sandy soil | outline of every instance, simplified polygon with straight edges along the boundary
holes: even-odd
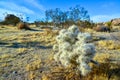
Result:
[[[54,66],[57,64],[54,61],[53,64],[49,64],[51,60],[51,56],[53,56],[52,45],[55,44],[50,41],[51,39],[48,38],[48,40],[42,39],[43,38],[47,36],[43,36],[39,33],[41,33],[41,31],[28,31],[22,30],[22,31],[15,29],[14,31],[14,28],[9,28],[11,29],[4,27],[6,28],[1,28],[0,33],[0,80],[41,80],[44,72],[49,72],[50,70],[51,65]],[[97,42],[101,40],[112,40],[116,42],[120,43],[120,31],[116,32],[113,32],[109,33],[103,32],[99,32],[93,33],[93,36],[99,38],[99,39],[92,41],[96,44],[94,45],[97,45]],[[101,46],[96,46],[97,55],[98,54],[107,53],[116,55],[118,55],[113,58],[111,58],[111,62],[115,63],[120,64],[120,50],[108,50],[104,48],[99,47]],[[35,67],[30,68],[30,71],[26,69],[28,68],[27,65],[29,64],[33,65],[37,64],[38,66],[40,65],[40,67],[33,69]],[[33,79],[34,77],[34,72],[38,74],[40,74],[35,77],[35,79]],[[38,64],[37,61],[41,61],[40,64]],[[47,43],[51,43],[51,44],[46,46]],[[34,64],[31,63],[35,61],[36,61],[36,63]]]

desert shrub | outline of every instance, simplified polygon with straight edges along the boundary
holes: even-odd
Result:
[[[107,21],[105,25],[109,27],[110,29],[112,26],[112,22],[110,20],[108,23]]]
[[[86,9],[80,6],[81,5],[77,5],[74,7],[70,7],[68,11],[63,11],[59,8],[46,10],[45,13],[46,20],[47,22],[51,21],[54,25],[55,26],[59,27],[63,25],[64,23],[70,26],[71,25],[72,25],[78,21],[87,21],[85,22],[89,25],[90,24],[86,22],[89,21],[90,21],[90,17],[87,10],[84,10]]]
[[[40,26],[38,21],[35,21],[34,23],[36,27],[39,27]]]
[[[74,25],[72,26],[67,29],[62,29],[59,33],[59,34],[56,38],[57,44],[53,46],[53,49],[55,53],[54,58],[57,62],[61,62],[62,65],[66,67],[75,67],[76,69],[76,71],[80,72],[80,74],[84,75],[84,76],[88,74],[91,70],[91,67],[87,64],[91,62],[96,63],[96,62],[91,59],[94,57],[95,53],[95,48],[94,44],[90,43],[87,42],[93,37],[88,33],[82,33],[80,32],[78,27]]]
[[[18,17],[13,14],[7,14],[5,17],[4,21],[0,22],[0,24],[7,25],[15,25],[21,21],[19,17]]]
[[[20,24],[19,22],[17,26],[18,28],[19,29],[32,30],[30,28],[26,23],[20,22]]]
[[[110,28],[105,26],[100,26],[98,27],[94,27],[93,29],[98,32],[110,32]]]
[[[84,28],[93,28],[95,25],[93,22],[90,22],[90,21],[82,21],[79,23],[79,25]],[[78,23],[77,24],[78,24]]]

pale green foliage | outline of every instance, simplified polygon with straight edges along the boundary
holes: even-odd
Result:
[[[81,74],[85,76],[86,75],[91,71],[91,69],[89,65],[87,64],[92,61],[94,61],[91,59],[93,59],[95,52],[95,48],[94,44],[90,43],[86,43],[93,37],[88,33],[81,33],[78,28],[78,27],[74,25],[72,26],[68,29],[65,29],[61,30],[59,34],[56,38],[57,44],[53,46],[53,49],[55,53],[54,58],[57,62],[62,62],[60,63],[66,67],[70,67],[68,66],[74,65]]]

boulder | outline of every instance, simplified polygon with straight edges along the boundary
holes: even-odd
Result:
[[[17,28],[18,26],[18,30],[19,29],[31,30],[29,26],[27,26],[29,25],[23,22],[19,22],[21,23],[18,23]]]
[[[116,18],[114,19],[111,20],[113,26],[120,26],[120,18]]]

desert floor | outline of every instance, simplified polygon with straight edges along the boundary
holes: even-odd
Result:
[[[62,66],[54,61],[53,57],[54,53],[53,54],[52,46],[56,43],[55,38],[58,32],[58,31],[41,30],[39,27],[31,27],[37,30],[36,31],[20,30],[19,31],[16,27],[10,26],[0,26],[0,80],[108,80],[109,77],[110,79],[111,80],[120,80],[120,30],[108,33],[109,32],[97,32],[90,30],[84,30],[91,33],[93,37],[92,42],[95,44],[96,48],[96,54],[94,58],[95,60],[99,62],[99,66],[94,65],[90,65],[93,67],[93,71],[91,73],[84,77],[85,76],[78,75],[75,73],[74,73],[72,69],[66,69]]]

